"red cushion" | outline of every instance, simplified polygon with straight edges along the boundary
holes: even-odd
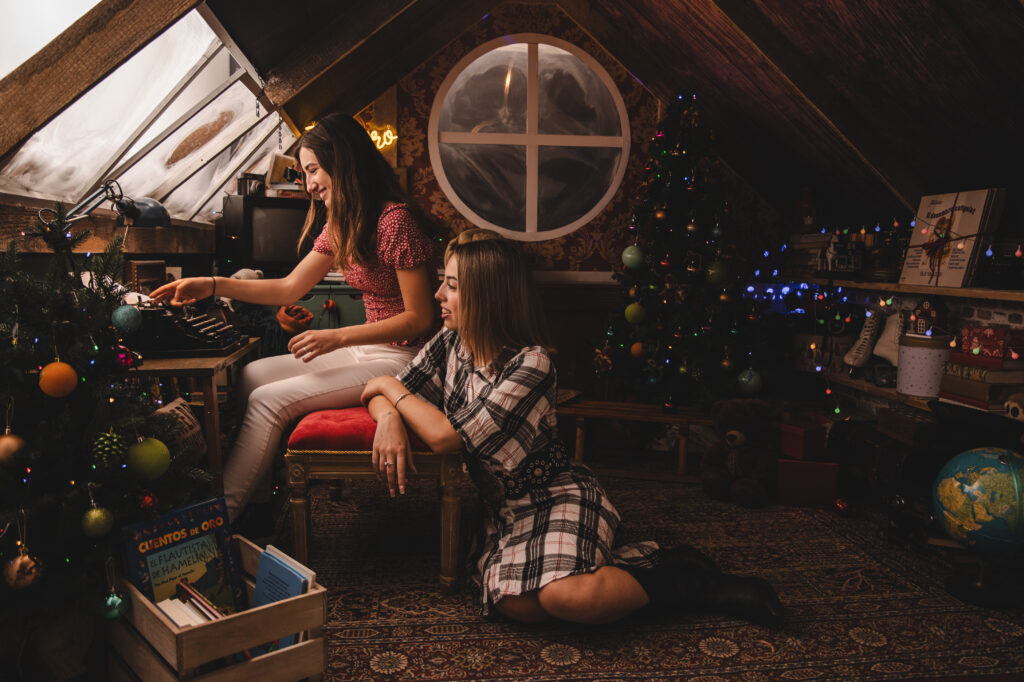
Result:
[[[377,424],[364,406],[351,408],[323,410],[310,413],[301,419],[290,434],[287,446],[288,450],[299,451],[339,452],[372,451],[372,444]],[[430,452],[430,450],[420,439],[410,432],[410,443],[413,450],[420,452]]]

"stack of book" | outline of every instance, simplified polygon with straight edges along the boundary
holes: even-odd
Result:
[[[939,399],[984,410],[1001,413],[1005,411],[1004,404],[1009,397],[1016,393],[1024,392],[1024,366],[1012,369],[1003,365],[987,367],[977,365],[978,361],[994,365],[992,359],[976,360],[984,356],[965,355],[957,353],[956,359],[945,363],[940,384]]]
[[[790,235],[784,262],[783,269],[786,276],[793,279],[802,279],[813,278],[825,269],[825,255],[833,235],[829,233],[795,233]]]

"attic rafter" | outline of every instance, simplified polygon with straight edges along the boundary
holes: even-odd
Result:
[[[687,83],[669,82],[671,71],[666,70],[644,44],[640,45],[633,34],[626,32],[606,15],[602,8],[591,0],[557,0],[556,4],[584,31],[599,44],[635,78],[663,102],[670,102]],[[792,190],[782,184],[782,178],[765,159],[767,155],[758,153],[759,149],[732,136],[721,136],[716,139],[716,152],[735,174],[744,179],[751,188],[757,188],[762,199],[773,205],[778,203],[780,197],[787,197]],[[743,130],[747,128],[730,111],[698,92],[700,107],[714,123],[712,129]],[[779,205],[778,210],[783,211],[785,206]]]
[[[342,14],[300,43],[300,47],[289,55],[287,59],[267,73],[265,91],[270,101],[279,106],[288,102],[333,65],[371,38],[376,33],[420,0],[382,0],[369,4],[354,17],[349,13]]]
[[[434,53],[441,46],[447,44],[475,22],[480,20],[500,0],[417,0],[352,48],[287,101],[281,104],[295,123],[301,126],[330,111],[356,113]],[[272,92],[270,81],[278,71],[274,70],[268,78],[268,95]]]
[[[181,17],[200,4],[201,0],[102,0],[55,39],[0,81],[0,102],[4,103],[6,115],[0,118],[0,161],[4,161],[11,151]]]
[[[848,147],[892,193],[897,200],[909,209],[914,210],[922,193],[920,183],[907,165],[882,146],[871,136],[868,126],[855,114],[835,88],[817,74],[814,70],[750,0],[711,0],[718,9],[765,59],[791,86],[793,91]]]

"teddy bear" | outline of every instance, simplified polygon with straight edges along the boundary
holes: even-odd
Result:
[[[730,399],[715,402],[711,408],[712,425],[720,440],[710,445],[702,456],[701,475],[704,491],[710,498],[725,500],[750,508],[762,507],[773,502],[779,447],[778,429],[774,411],[768,402],[757,399]]]
[[[1006,415],[1013,419],[1017,420],[1024,421],[1024,393],[1014,393],[1008,397],[1004,404]]]

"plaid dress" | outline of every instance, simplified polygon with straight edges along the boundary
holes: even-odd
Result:
[[[572,575],[592,572],[607,564],[654,565],[659,546],[651,541],[616,547],[615,540],[621,519],[589,468],[573,463],[557,434],[555,368],[543,347],[506,348],[495,362],[483,368],[475,368],[456,331],[443,329],[423,347],[417,356],[397,377],[411,392],[442,410],[463,441],[466,467],[489,511],[484,521],[484,539],[475,562],[478,573],[475,578],[483,590],[483,609],[506,596],[530,593],[555,580]]]

